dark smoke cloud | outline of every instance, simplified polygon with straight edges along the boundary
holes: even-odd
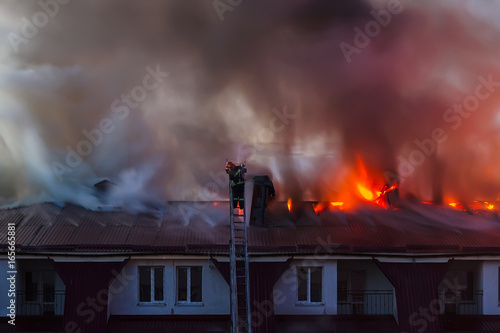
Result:
[[[495,81],[500,81],[498,55],[498,28],[488,14],[498,7],[471,1],[401,1],[403,8],[360,53],[352,55],[352,62],[348,64],[339,46],[343,42],[354,45],[355,27],[363,28],[373,18],[370,10],[387,9],[387,1],[245,1],[220,20],[211,1],[70,1],[15,54],[5,38],[0,60],[1,113],[0,127],[1,173],[1,197],[18,199],[33,194],[43,194],[45,198],[79,203],[91,208],[100,205],[91,186],[98,180],[109,177],[122,190],[114,200],[121,204],[158,198],[192,200],[225,197],[226,188],[207,189],[200,198],[200,189],[213,180],[210,174],[221,172],[226,159],[246,159],[251,172],[270,172],[282,197],[334,199],[345,186],[344,182],[360,155],[377,185],[383,186],[385,171],[397,173],[400,166],[398,157],[408,158],[417,147],[414,141],[428,139],[435,128],[443,128],[448,139],[409,176],[402,180],[402,190],[428,199],[440,188],[446,197],[496,199],[500,179],[498,175],[498,94],[494,93],[455,130],[442,119],[445,111],[475,92],[479,76],[493,75]],[[81,131],[98,128],[101,119],[112,118],[117,126],[80,166],[58,181],[50,167],[52,161],[64,161],[67,146],[75,147],[85,138]],[[122,121],[110,110],[113,101],[143,82],[147,65],[154,69],[157,65],[170,76]],[[37,1],[1,1],[1,33],[19,32],[22,16],[30,18],[41,9]],[[275,116],[273,109],[285,108],[297,116],[271,137],[259,136]]]

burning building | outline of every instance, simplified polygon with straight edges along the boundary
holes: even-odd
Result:
[[[268,201],[270,181],[258,177],[246,185],[248,216],[247,220],[251,322],[253,332],[401,332],[452,332],[465,329],[471,332],[498,330],[500,326],[498,303],[500,296],[500,223],[496,211],[486,209],[465,211],[451,207],[399,201],[397,206],[382,207],[372,201],[350,211],[329,202],[300,202]],[[229,280],[229,203],[225,201],[203,202],[171,202],[158,214],[132,214],[121,211],[91,211],[79,206],[47,203],[0,210],[0,219],[3,229],[15,224],[17,281],[16,298],[16,331],[107,332],[229,332],[230,323]],[[8,288],[9,262],[8,258],[2,260],[2,288]],[[7,234],[1,241],[5,258],[8,251]],[[1,306],[5,309],[9,304],[5,297]],[[199,211],[187,218],[186,211]]]

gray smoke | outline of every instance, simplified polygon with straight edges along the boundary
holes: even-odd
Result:
[[[356,168],[356,156],[362,157],[376,186],[385,184],[384,174],[404,173],[400,190],[429,200],[437,189],[453,199],[496,199],[500,182],[498,174],[498,95],[495,91],[465,118],[453,112],[445,122],[444,112],[473,95],[481,77],[500,81],[498,55],[498,27],[492,14],[500,9],[496,4],[473,1],[401,1],[401,11],[391,15],[390,22],[354,54],[349,64],[339,45],[345,43],[355,47],[356,26],[365,31],[366,24],[375,19],[371,11],[379,13],[395,1],[247,1],[223,13],[222,21],[212,1],[90,1],[60,3],[57,13],[15,52],[11,32],[23,37],[23,17],[32,22],[43,9],[38,1],[0,1],[0,33],[5,36],[0,55],[0,174],[0,197],[17,200],[30,196],[57,201],[67,201],[94,208],[100,205],[92,184],[106,177],[117,185],[110,201],[121,206],[133,206],[136,211],[147,209],[156,199],[209,200],[224,197],[227,192],[221,181],[225,159],[244,160],[252,173],[270,172],[282,197],[334,200],[341,194],[348,171]],[[168,74],[135,108],[116,100],[144,85],[145,76],[157,70]],[[101,129],[105,119],[108,131],[90,147],[91,153],[79,159],[69,153],[76,150],[94,129]],[[435,128],[441,128],[447,137],[428,158],[414,141],[430,139]],[[405,162],[424,155],[423,162],[407,173]]]

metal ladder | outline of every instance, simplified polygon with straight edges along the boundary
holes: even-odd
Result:
[[[231,236],[230,245],[230,277],[231,309],[231,333],[251,333],[250,314],[250,303],[249,272],[249,268],[247,246],[247,232],[245,223],[246,219],[245,204],[243,209],[237,208],[233,209],[233,197],[231,180],[229,185],[230,199],[230,232]]]

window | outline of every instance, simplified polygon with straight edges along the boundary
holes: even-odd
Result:
[[[35,301],[37,297],[37,284],[32,272],[25,272],[25,301]]]
[[[458,270],[456,271],[448,271],[445,275],[438,288],[441,294],[447,299],[451,301],[455,300],[458,295],[460,295],[460,301],[474,301],[474,276],[473,271]]]
[[[348,278],[348,272],[346,271],[338,271],[337,280],[337,295],[338,301],[345,302],[347,301]]]
[[[192,267],[177,267],[177,302],[184,303],[198,303],[202,302],[202,266],[194,266]]]
[[[459,283],[466,287],[464,291],[463,289],[462,296],[462,300],[474,301],[474,285],[473,272],[471,271],[461,271],[463,272],[458,272],[458,279]]]
[[[297,267],[298,280],[298,302],[317,303],[322,302],[322,267]]]
[[[25,301],[32,301],[55,302],[55,271],[26,271],[24,275]]]
[[[164,302],[164,267],[159,267],[139,266],[139,302],[147,303]]]

